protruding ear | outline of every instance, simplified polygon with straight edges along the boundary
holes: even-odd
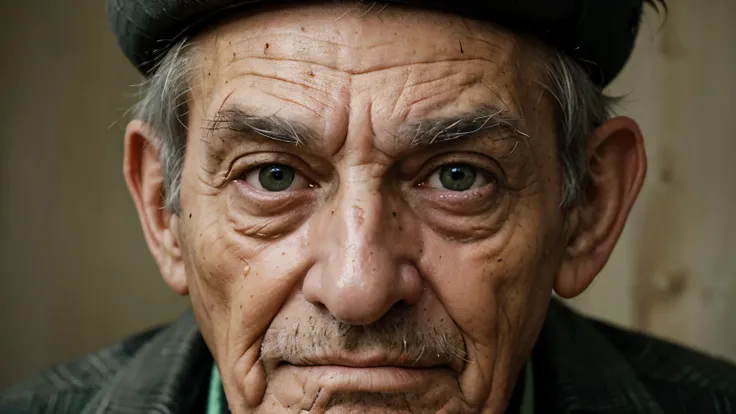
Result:
[[[145,239],[165,281],[173,291],[181,295],[189,294],[179,241],[178,216],[164,207],[164,183],[160,159],[155,143],[159,142],[153,130],[144,121],[134,120],[128,124],[125,134],[123,171],[127,186],[132,197],[139,216]]]
[[[558,295],[567,298],[577,296],[587,288],[606,263],[623,229],[632,206],[641,188],[646,172],[646,158],[641,131],[632,119],[625,117],[618,117],[606,122],[595,131],[589,142],[588,151],[588,165],[589,179],[584,196],[569,217],[569,236],[565,259],[556,278],[554,288]]]

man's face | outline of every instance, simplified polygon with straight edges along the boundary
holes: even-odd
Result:
[[[501,411],[539,331],[566,245],[553,121],[548,98],[537,84],[539,56],[527,43],[506,31],[451,15],[392,6],[367,12],[332,6],[305,6],[261,12],[224,22],[195,39],[194,85],[189,110],[189,133],[181,189],[181,210],[176,231],[196,318],[220,370],[229,402],[234,412],[438,412]]]

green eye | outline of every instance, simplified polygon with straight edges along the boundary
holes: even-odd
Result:
[[[465,191],[471,188],[476,179],[476,173],[474,169],[467,165],[458,164],[460,165],[451,165],[440,168],[440,181],[443,187],[452,191]]]
[[[278,192],[286,190],[291,186],[295,178],[295,174],[293,168],[282,164],[273,164],[269,165],[263,166],[258,169],[258,181],[261,187],[266,190],[272,192]]]
[[[429,178],[429,183],[431,187],[446,190],[460,192],[480,187],[487,184],[487,180],[483,174],[479,174],[478,169],[467,164],[448,164],[437,169]]]

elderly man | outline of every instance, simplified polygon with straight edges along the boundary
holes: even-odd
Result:
[[[601,90],[620,70],[630,54],[644,5],[641,0],[409,1],[383,3],[147,0],[109,0],[111,25],[125,54],[148,78],[125,134],[124,176],[139,215],[145,239],[166,283],[177,293],[190,296],[193,311],[168,327],[138,335],[71,364],[59,366],[7,392],[0,403],[2,413],[504,413],[723,413],[736,411],[736,370],[726,363],[578,316],[551,298],[553,292],[567,298],[581,294],[607,262],[646,174],[642,134],[633,119],[611,116],[612,101]]]

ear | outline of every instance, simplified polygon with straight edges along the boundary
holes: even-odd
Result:
[[[646,174],[646,158],[641,131],[638,126],[632,119],[625,117],[618,117],[606,122],[594,132],[587,149],[589,179],[584,196],[568,217],[568,242],[565,257],[556,279],[554,288],[558,295],[569,298],[579,295],[587,288],[606,263],[623,229],[632,206],[639,192]]]
[[[189,294],[179,240],[178,216],[167,209],[163,208],[164,198],[163,175],[157,147],[152,143],[158,142],[152,129],[142,121],[134,120],[128,124],[125,134],[123,172],[128,189],[133,199],[141,224],[144,237],[165,281],[173,291],[181,295]]]

